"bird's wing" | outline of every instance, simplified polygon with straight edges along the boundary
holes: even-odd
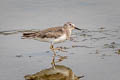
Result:
[[[61,36],[64,32],[64,28],[62,27],[56,27],[52,28],[49,28],[40,32],[40,33],[41,34],[36,37],[47,38],[57,38]]]
[[[53,28],[49,28],[41,31],[32,32],[28,33],[23,33],[23,36],[21,37],[26,38],[57,38],[61,36],[64,32],[64,28],[62,27],[51,27]]]

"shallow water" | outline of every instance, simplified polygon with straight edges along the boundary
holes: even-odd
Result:
[[[67,66],[71,68],[76,75],[84,75],[86,76],[80,80],[119,80],[120,70],[119,68],[120,64],[120,55],[116,53],[118,53],[118,49],[120,49],[120,23],[119,25],[120,19],[120,4],[119,6],[120,1],[118,0],[84,0],[33,0],[18,0],[20,1],[14,0],[1,0],[0,3],[0,31],[4,31],[19,30],[44,29],[50,27],[61,25],[62,25],[66,22],[69,21],[73,22],[76,26],[85,30],[80,31],[80,32],[75,30],[73,33],[72,37],[74,37],[73,41],[67,41],[63,43],[57,44],[54,46],[64,46],[69,48],[70,49],[65,49],[69,52],[57,53],[57,54],[65,56],[68,58],[58,64]],[[5,35],[2,33],[0,33],[0,80],[9,80],[7,79],[16,80],[24,80],[24,75],[29,74],[35,73],[43,69],[49,68],[52,65],[50,65],[52,58],[52,53],[49,49],[50,44],[37,41],[33,40],[21,39],[21,32],[10,35]]]

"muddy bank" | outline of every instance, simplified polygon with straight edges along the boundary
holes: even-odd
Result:
[[[56,65],[54,70],[54,68],[50,68],[42,70],[41,71],[36,73],[37,74],[29,75],[24,76],[25,80],[78,80],[83,77],[85,76],[81,76],[77,77],[72,71],[73,70],[63,65],[57,65]]]

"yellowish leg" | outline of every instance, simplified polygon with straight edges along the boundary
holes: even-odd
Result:
[[[55,69],[55,56],[54,54],[52,60],[51,64],[53,69]]]
[[[56,55],[55,49],[56,50],[52,44],[50,47],[50,49],[53,51],[54,55],[55,57]]]
[[[53,44],[51,44],[50,48],[54,54],[52,58],[52,60],[51,64],[54,69],[55,69],[55,58],[57,55],[56,54],[56,50],[57,50],[61,51],[66,52],[62,50],[64,49],[60,48],[54,48]]]
[[[60,58],[58,59],[57,59],[55,63],[57,63],[63,61],[65,59],[67,59],[67,56],[64,56],[56,55]]]
[[[64,52],[68,52],[67,51],[63,51],[65,50],[60,47],[54,48],[52,44],[51,44],[50,48],[53,52],[53,49],[55,51],[56,50]],[[54,51],[55,55],[57,54],[55,53]]]
[[[68,52],[66,51],[62,48],[61,47],[58,47],[54,49],[62,52]]]
[[[53,52],[54,53],[51,64],[54,69],[55,69],[55,61],[56,53],[54,48],[52,44],[51,44],[50,48]]]

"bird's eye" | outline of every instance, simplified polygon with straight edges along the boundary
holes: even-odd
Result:
[[[71,26],[72,26],[72,24],[68,24]]]

